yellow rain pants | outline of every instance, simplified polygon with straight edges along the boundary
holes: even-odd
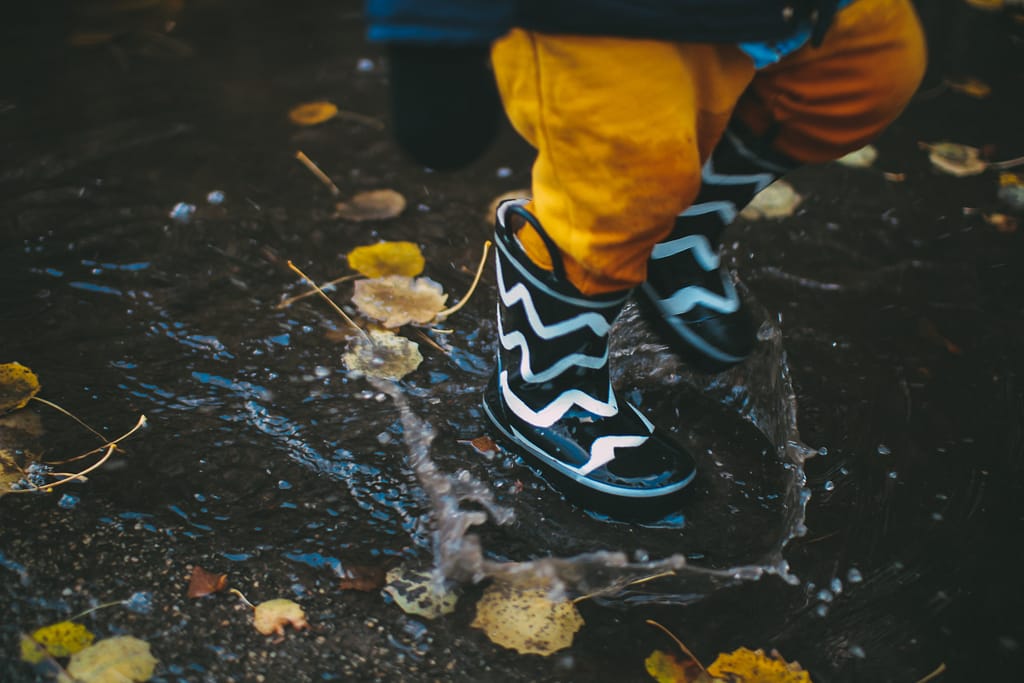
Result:
[[[691,204],[699,191],[701,168],[733,114],[757,134],[773,129],[773,148],[800,163],[819,163],[835,159],[873,140],[902,112],[923,76],[925,56],[924,38],[910,0],[859,0],[838,13],[821,46],[807,45],[770,66],[756,71],[750,58],[734,45],[542,34],[515,29],[493,45],[492,60],[503,103],[512,125],[539,152],[532,173],[533,211],[561,252],[569,280],[586,295],[627,289],[644,282],[650,249],[670,232],[676,216]],[[528,225],[518,234],[530,258],[542,268],[552,268],[547,248]]]

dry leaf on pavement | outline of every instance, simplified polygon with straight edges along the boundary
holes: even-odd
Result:
[[[414,243],[406,241],[385,242],[357,247],[348,254],[348,263],[350,268],[369,278],[377,278],[390,275],[398,275],[414,277],[423,272],[425,260],[419,247]]]
[[[342,358],[347,369],[352,372],[361,373],[367,376],[397,381],[416,370],[423,361],[418,345],[410,340],[386,330],[371,330],[367,332],[368,338],[360,334],[352,337]]]
[[[384,589],[405,613],[433,619],[454,611],[459,596],[451,590],[431,572],[406,569],[401,566],[387,572],[387,584]]]
[[[63,621],[37,629],[30,637],[23,639],[21,646],[21,660],[34,664],[43,660],[45,654],[55,657],[66,657],[76,653],[91,645],[96,637],[84,625],[69,621]],[[42,650],[33,643],[42,646]]]
[[[448,298],[440,284],[426,277],[415,278],[399,275],[381,277],[356,281],[352,301],[365,316],[381,322],[386,328],[396,328],[410,323],[419,324],[430,324],[444,308]]]
[[[333,118],[338,114],[338,107],[329,101],[314,101],[295,106],[289,112],[288,116],[292,123],[303,126],[310,126],[325,122]]]
[[[0,414],[19,409],[25,406],[31,398],[39,392],[40,388],[38,377],[28,367],[16,362],[0,364]]]
[[[547,589],[536,587],[524,587],[497,581],[487,588],[478,603],[476,616],[471,625],[482,630],[496,644],[526,654],[549,655],[571,645],[575,634],[584,623],[574,603],[566,599],[553,602]]]
[[[149,643],[130,636],[117,636],[99,641],[91,646],[71,656],[66,675],[62,672],[58,677],[58,683],[140,683],[150,679],[158,662],[151,654]]]
[[[206,570],[199,566],[195,566],[191,575],[187,594],[189,598],[196,598],[222,591],[227,587],[227,575],[213,573]]]
[[[276,634],[280,636],[284,635],[285,627],[289,625],[297,630],[301,630],[309,628],[304,611],[296,602],[286,599],[274,599],[256,605],[254,613],[254,626],[263,635]]]
[[[393,218],[401,214],[406,206],[406,201],[403,195],[391,189],[382,189],[358,193],[348,200],[336,204],[334,217],[355,221],[380,220]]]

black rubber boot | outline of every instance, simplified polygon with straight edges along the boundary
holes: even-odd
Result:
[[[499,206],[495,238],[497,271],[499,340],[497,368],[484,394],[483,408],[502,436],[566,498],[586,509],[626,521],[656,520],[678,509],[678,495],[696,475],[693,458],[669,436],[654,427],[638,409],[621,398],[610,384],[608,364],[608,331],[627,299],[628,291],[604,296],[585,296],[567,281],[556,249],[535,217],[522,206],[525,201],[510,201]],[[534,265],[523,251],[510,223],[521,226],[528,221],[546,240],[556,269],[550,273]]]
[[[719,372],[743,361],[754,349],[756,328],[726,269],[721,268],[720,256],[721,234],[758,192],[794,167],[794,163],[778,154],[748,144],[734,129],[727,131],[702,169],[702,186],[694,203],[678,217],[671,235],[655,246],[648,264],[647,281],[636,291],[641,308],[671,347],[699,370]]]

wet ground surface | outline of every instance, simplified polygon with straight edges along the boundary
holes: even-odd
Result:
[[[807,461],[807,531],[784,547],[793,581],[770,574],[756,581],[705,581],[695,571],[579,605],[586,623],[570,649],[544,659],[503,650],[470,625],[477,586],[467,586],[457,613],[436,622],[407,616],[377,592],[340,591],[339,574],[358,566],[431,565],[434,522],[430,498],[408,465],[407,435],[391,398],[342,369],[337,315],[312,298],[278,311],[277,302],[304,289],[284,264],[289,258],[321,282],[344,273],[346,252],[379,239],[416,241],[423,247],[429,274],[455,298],[467,290],[488,229],[487,206],[496,195],[528,186],[530,151],[508,130],[488,155],[462,174],[432,174],[403,160],[386,132],[386,63],[364,40],[358,2],[300,2],[287,8],[226,1],[186,3],[171,34],[154,36],[128,24],[114,43],[64,50],[66,28],[50,25],[7,41],[4,61],[19,86],[0,106],[0,362],[20,361],[41,375],[44,395],[114,438],[145,413],[150,425],[87,483],[47,495],[8,495],[0,499],[0,681],[36,680],[17,659],[17,636],[101,603],[136,596],[129,607],[101,610],[83,620],[97,635],[132,634],[153,644],[159,681],[480,680],[645,680],[643,657],[673,645],[644,620],[665,624],[704,661],[739,646],[773,648],[808,667],[815,681],[916,681],[945,662],[948,680],[1009,679],[1022,663],[1022,516],[1024,249],[1020,232],[1001,232],[964,207],[1012,213],[996,199],[996,173],[958,179],[934,171],[916,142],[945,139],[985,147],[998,159],[1024,155],[1021,28],[1004,15],[979,13],[953,3],[931,4],[924,16],[932,43],[932,71],[916,102],[879,142],[880,159],[871,171],[834,165],[797,172],[790,181],[807,199],[797,215],[783,221],[740,222],[732,230],[731,263],[764,309],[776,313],[798,407],[800,439],[820,453]],[[766,397],[767,412],[784,403],[786,386],[772,384],[783,358],[762,349],[763,370],[731,373],[709,389],[654,346],[619,357],[623,387],[644,392],[644,407],[701,453],[702,475],[685,507],[683,529],[603,524],[563,504],[509,456],[487,460],[464,442],[488,432],[476,402],[493,353],[493,273],[487,272],[480,292],[450,322],[448,356],[423,345],[426,362],[400,385],[411,409],[437,432],[429,454],[444,473],[467,468],[517,514],[516,523],[479,530],[487,559],[520,561],[612,549],[638,561],[679,554],[702,571],[772,564],[794,515],[794,470],[780,461],[779,434],[776,415],[763,416],[745,397]],[[193,565],[224,573],[253,602],[284,596],[302,603],[314,628],[278,643],[255,632],[234,596],[188,600],[185,589]],[[397,219],[359,224],[332,218],[333,198],[292,156],[300,148],[348,194],[387,186],[406,195],[410,207]],[[290,106],[321,97],[385,125],[347,117],[310,129],[287,121]],[[44,418],[47,453],[78,453],[94,438],[54,412],[32,407]],[[938,87],[945,75],[976,76],[993,86],[990,98],[975,99]],[[198,206],[187,223],[167,217],[179,201]],[[594,585],[610,570],[585,566]],[[642,330],[625,325],[629,338],[648,341]]]

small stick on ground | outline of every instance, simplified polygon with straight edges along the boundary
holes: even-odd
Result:
[[[331,191],[332,195],[336,197],[341,195],[341,191],[326,173],[325,173],[303,152],[300,150],[295,153],[295,158],[299,161],[311,172]]]
[[[107,442],[107,438],[82,420],[62,407],[57,404],[37,396],[33,396],[32,399],[50,407],[69,417],[88,430],[100,438],[103,442]]]
[[[647,619],[646,623],[656,627],[661,630],[672,639],[683,652],[707,675],[707,670],[697,657],[667,628],[654,620]]]
[[[936,678],[940,675],[946,671],[946,667],[945,663],[941,663],[936,669],[929,674],[917,681],[917,683],[927,683],[932,680]]]
[[[290,306],[291,304],[308,297],[317,294],[316,290],[309,290],[309,291],[284,299],[275,308],[281,310]],[[349,274],[330,281],[321,286],[325,289],[331,286],[359,278],[360,274]]]
[[[442,320],[453,314],[464,307],[474,292],[481,278],[483,270],[486,264],[487,256],[492,245],[492,241],[488,240],[484,244],[483,253],[473,281],[465,296],[455,305],[438,313],[435,319]]]
[[[255,609],[256,606],[251,603],[240,591],[234,588],[229,588],[227,591],[236,595],[241,599],[243,603],[250,607],[250,608]]]
[[[334,309],[344,320],[348,324],[356,330],[372,345],[374,345],[372,338],[347,315],[322,289],[319,285],[305,274],[289,260],[288,267],[309,283],[320,296],[331,305]]]
[[[447,356],[451,354],[447,351],[432,339],[425,333],[421,330],[417,329],[415,331],[419,337],[421,337],[426,343],[442,353]]]

